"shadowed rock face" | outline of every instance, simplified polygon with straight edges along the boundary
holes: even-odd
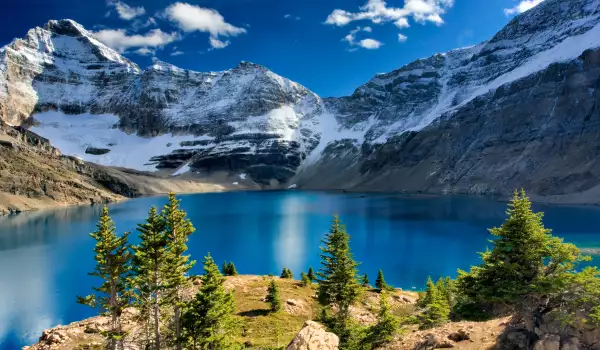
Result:
[[[36,28],[0,51],[0,100],[3,119],[15,124],[38,112],[57,109],[67,114],[108,113],[120,116],[115,127],[131,135],[152,138],[167,134],[187,136],[159,155],[150,156],[146,163],[158,169],[186,169],[198,173],[224,172],[232,174],[248,174],[253,181],[265,186],[297,184],[297,188],[344,189],[442,193],[506,194],[520,186],[537,195],[558,195],[594,191],[599,183],[598,154],[600,66],[600,0],[548,0],[514,19],[488,42],[415,61],[389,73],[379,74],[347,97],[322,99],[300,85],[279,76],[261,66],[244,62],[229,71],[204,73],[190,71],[157,61],[145,71],[99,42],[81,26],[69,20],[51,21],[43,28]],[[112,151],[88,160],[102,162],[105,157],[119,157],[110,144],[99,139],[81,147]],[[44,136],[45,128],[35,128]]]

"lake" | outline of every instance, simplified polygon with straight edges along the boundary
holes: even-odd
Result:
[[[182,203],[197,230],[190,237],[189,252],[198,263],[192,272],[200,273],[202,257],[209,251],[219,265],[225,260],[233,261],[241,274],[280,274],[283,267],[290,268],[297,277],[310,266],[319,267],[319,245],[329,227],[332,214],[339,214],[351,236],[351,247],[357,260],[361,262],[360,273],[366,272],[374,282],[378,269],[383,269],[387,281],[394,286],[407,289],[423,287],[427,277],[455,276],[457,268],[467,269],[480,261],[477,252],[486,249],[490,237],[486,228],[500,225],[505,217],[506,204],[479,197],[407,197],[395,195],[284,191],[280,192],[241,192],[181,195]],[[93,316],[96,311],[75,303],[76,295],[88,295],[95,280],[86,274],[94,268],[93,251],[94,241],[88,234],[93,231],[102,206],[77,206],[48,211],[33,212],[0,218],[0,349],[17,349],[36,342],[43,329]],[[583,247],[600,247],[600,208],[592,206],[558,206],[534,205],[535,209],[546,212],[544,222],[555,234]],[[167,197],[148,197],[108,205],[119,232],[135,230],[137,223],[143,222],[150,205],[163,206]],[[593,263],[598,264],[598,256]]]

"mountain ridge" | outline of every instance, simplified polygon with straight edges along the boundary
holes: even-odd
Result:
[[[300,188],[376,190],[410,192],[502,194],[525,185],[538,195],[559,195],[586,191],[600,184],[600,174],[595,161],[583,158],[563,169],[552,169],[554,179],[531,180],[525,163],[541,163],[547,170],[561,159],[551,159],[545,154],[530,153],[538,144],[539,135],[557,140],[576,131],[561,125],[581,118],[580,134],[596,133],[596,57],[600,43],[600,0],[549,0],[518,16],[489,40],[477,45],[419,59],[389,73],[377,74],[347,97],[322,98],[305,87],[276,74],[260,65],[243,61],[234,68],[220,72],[193,72],[159,61],[144,69],[113,56],[110,50],[94,57],[94,50],[83,51],[85,69],[68,69],[69,55],[80,42],[61,46],[64,52],[50,56],[45,52],[11,52],[12,62],[5,47],[0,52],[0,101],[4,121],[33,124],[31,130],[51,140],[63,152],[105,165],[203,175],[217,171],[247,176],[254,182],[269,189],[293,186]],[[73,21],[50,21],[55,34],[40,33],[39,27],[28,32],[28,41],[63,44],[68,41],[61,33],[90,33]],[[532,124],[528,134],[515,151],[524,163],[516,163],[497,174],[488,169],[505,160],[499,148],[513,146],[502,143],[521,134],[520,126]],[[84,152],[89,147],[109,150],[105,155],[91,155]],[[76,134],[93,128],[98,137],[83,139]],[[573,175],[577,179],[567,190],[558,184]],[[126,155],[136,149],[143,162],[134,162]],[[39,66],[28,54],[42,62],[53,60],[54,67]],[[472,123],[481,125],[468,136],[456,124],[467,130]],[[481,146],[467,163],[460,165],[479,142]],[[521,116],[526,109],[529,117],[515,120],[506,114],[510,112]],[[498,122],[499,130],[485,129]],[[571,80],[584,83],[575,88]],[[22,65],[13,70],[20,56]],[[78,94],[69,94],[76,86]]]

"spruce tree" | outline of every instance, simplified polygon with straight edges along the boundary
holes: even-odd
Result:
[[[431,303],[437,290],[435,285],[432,280],[431,277],[428,277],[425,294],[422,298],[418,300],[417,304],[421,307],[425,307]]]
[[[312,267],[313,266],[309,267],[307,275],[308,277],[311,281],[312,283],[312,281],[316,281],[317,278],[313,269]]]
[[[281,303],[279,294],[279,290],[276,284],[274,279],[271,279],[270,284],[269,282],[268,292],[266,298],[265,297],[266,302],[270,304],[270,308],[272,312],[276,312],[280,310],[281,308]]]
[[[229,263],[228,265],[227,261],[224,261],[221,267],[221,273],[225,276],[229,275],[228,274],[229,268]]]
[[[386,343],[391,341],[395,335],[399,332],[401,321],[391,312],[388,300],[388,296],[385,290],[382,290],[380,297],[380,309],[378,315],[377,323],[370,327],[366,337],[364,341],[374,349],[379,347]]]
[[[380,292],[386,290],[388,287],[388,285],[386,284],[382,270],[381,269],[378,271],[378,275],[376,281],[375,286]]]
[[[338,311],[330,324],[330,328],[340,337],[342,348],[348,345],[353,338],[352,325],[349,312],[349,307],[358,300],[361,291],[361,287],[357,281],[357,264],[352,256],[349,245],[349,236],[337,216],[335,216],[332,223],[330,230],[323,241],[324,247],[320,248],[322,253],[320,256],[322,265],[317,275],[319,275],[317,295],[319,302],[326,307],[337,306]]]
[[[459,271],[459,276],[456,282],[456,288],[460,296],[459,310],[486,310],[488,317],[497,314],[516,313],[517,317],[521,317],[529,330],[533,330],[534,321],[554,309],[565,309],[565,298],[570,298],[574,289],[568,285],[576,274],[576,265],[584,259],[575,245],[563,243],[563,240],[550,234],[551,230],[545,228],[542,222],[543,214],[533,212],[531,204],[524,191],[516,192],[508,206],[506,221],[499,227],[490,229],[490,232],[496,239],[490,241],[492,249],[481,254],[482,264],[478,266],[473,266],[469,272]]]
[[[301,285],[305,287],[311,285],[312,282],[306,273],[302,272],[301,275]]]
[[[361,285],[365,288],[369,288],[370,286],[370,282],[367,273],[364,273],[362,277],[361,278]]]
[[[203,262],[204,268],[204,274],[200,277],[201,281],[201,286],[194,299],[187,303],[185,310],[182,317],[182,322],[185,335],[191,340],[192,349],[228,349],[237,348],[233,341],[235,331],[237,326],[234,314],[235,308],[233,296],[231,292],[226,291],[224,284],[225,279],[221,274],[218,267],[208,253]]]
[[[431,300],[427,305],[426,303],[426,308],[422,315],[421,329],[425,329],[435,327],[443,324],[449,322],[450,307],[447,300],[446,296],[441,293],[434,285],[429,291],[428,295]]]
[[[234,262],[229,262],[229,263],[227,267],[227,275],[230,276],[237,276],[238,274],[238,273],[234,264],[232,263]]]
[[[166,286],[165,290],[166,294],[166,300],[173,308],[173,321],[175,341],[177,350],[182,350],[181,321],[181,310],[184,305],[182,292],[185,287],[189,286],[189,280],[187,274],[196,261],[190,261],[189,255],[185,255],[187,248],[188,236],[195,230],[190,220],[186,218],[187,214],[180,207],[180,200],[177,200],[174,193],[170,193],[168,197],[168,204],[165,205],[161,214],[167,238],[167,254],[165,268]]]
[[[160,306],[162,302],[162,290],[164,286],[165,265],[167,252],[166,247],[167,239],[164,229],[163,222],[157,212],[155,207],[151,207],[146,223],[138,225],[137,231],[139,232],[140,244],[133,247],[134,255],[132,261],[132,267],[134,274],[133,283],[137,291],[136,298],[136,304],[140,310],[140,313],[146,321],[152,324],[154,344],[154,348],[160,349],[161,345],[160,328]]]
[[[285,267],[284,267],[281,274],[280,278],[287,279],[293,279],[293,274],[291,270]]]
[[[125,333],[122,329],[120,316],[123,310],[131,303],[131,295],[128,286],[131,269],[130,263],[131,255],[127,241],[129,233],[125,233],[120,237],[115,234],[115,225],[109,215],[108,208],[104,206],[100,219],[96,226],[97,230],[89,235],[97,241],[94,249],[96,264],[95,269],[89,275],[101,278],[103,281],[99,287],[92,287],[100,296],[92,294],[85,297],[78,297],[77,302],[94,308],[99,307],[107,312],[111,319],[109,330],[102,333],[107,339],[107,349],[112,350],[123,347],[122,341]]]

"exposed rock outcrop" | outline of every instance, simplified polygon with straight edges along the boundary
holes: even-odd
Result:
[[[306,321],[304,324],[302,329],[287,347],[286,350],[335,350],[339,349],[339,338],[334,334],[326,331],[326,329],[321,325],[313,321]]]

